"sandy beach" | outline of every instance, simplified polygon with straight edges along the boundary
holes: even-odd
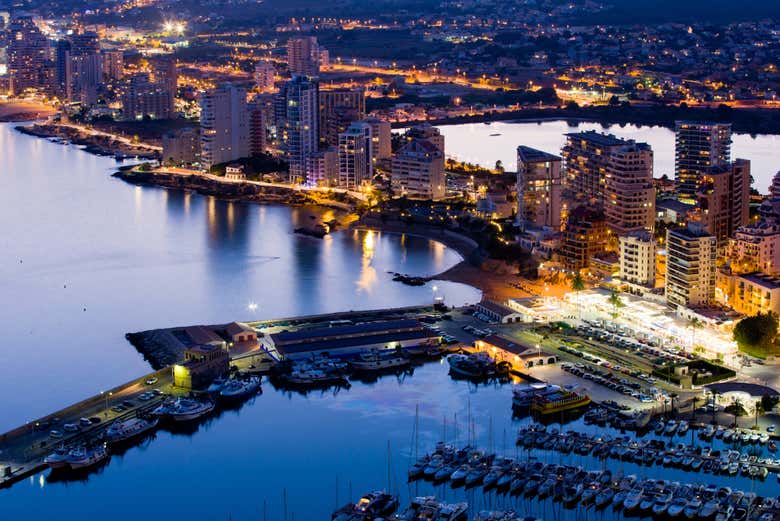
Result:
[[[0,102],[0,122],[9,122],[28,121],[47,117],[55,113],[56,109],[48,105],[29,101]]]

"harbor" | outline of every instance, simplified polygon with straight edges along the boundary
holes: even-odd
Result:
[[[558,359],[531,342],[524,345],[491,337],[485,325],[468,308],[420,307],[291,318],[255,322],[163,329],[180,341],[177,364],[143,376],[5,434],[2,439],[3,486],[30,479],[53,484],[100,477],[114,467],[113,459],[131,457],[139,445],[145,452],[169,436],[196,439],[225,421],[238,422],[232,428],[245,429],[244,416],[252,410],[262,415],[267,403],[279,400],[329,401],[332,414],[360,396],[379,398],[382,389],[392,385],[394,393],[413,393],[401,403],[419,408],[416,388],[452,388],[444,393],[437,391],[438,407],[448,411],[442,417],[427,411],[425,436],[415,433],[413,446],[395,427],[393,477],[387,480],[387,489],[403,490],[403,461],[415,459],[416,447],[440,439],[477,446],[478,440],[498,453],[499,425],[503,458],[560,465],[611,470],[655,479],[673,472],[674,482],[707,484],[712,478],[749,491],[776,486],[780,461],[774,458],[776,439],[768,434],[708,425],[711,414],[696,418],[643,413],[643,424],[631,423],[645,404],[628,395],[619,403],[597,393],[605,386],[580,378],[577,392],[540,380],[570,374],[560,369]],[[523,495],[499,494],[490,486],[486,497],[478,497],[475,487],[442,489],[442,481],[408,483],[398,515],[406,515],[416,497],[438,496],[444,504],[468,503],[464,519],[501,519],[480,514],[546,516]],[[188,363],[187,357],[223,350],[231,359],[219,359],[226,377],[197,382],[206,362]],[[533,407],[534,400],[556,404],[571,392],[588,400],[564,400],[566,407],[545,413],[543,406]],[[111,443],[117,432],[130,434],[129,443]],[[340,355],[328,343],[336,339],[349,348]],[[62,470],[58,459],[86,466]],[[412,344],[404,345],[402,338],[414,339]],[[415,413],[412,430],[419,428]],[[600,398],[591,400],[590,389]]]

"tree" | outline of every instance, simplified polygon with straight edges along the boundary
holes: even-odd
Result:
[[[613,309],[612,314],[613,319],[617,319],[619,315],[619,309],[625,306],[625,305],[622,301],[618,292],[613,290],[609,298],[609,302]]]
[[[746,317],[736,324],[733,333],[733,337],[741,349],[747,351],[753,351],[771,348],[778,332],[778,316],[771,312],[759,313],[752,317]]]
[[[577,303],[578,313],[581,317],[579,293],[585,289],[585,282],[580,272],[578,270],[572,278],[571,282],[571,286],[572,290],[576,292]]]
[[[703,326],[702,321],[697,317],[693,317],[689,322],[689,326],[692,331],[691,346],[693,351],[695,348],[695,340],[696,330]]]

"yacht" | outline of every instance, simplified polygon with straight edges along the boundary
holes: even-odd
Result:
[[[354,359],[350,363],[354,371],[379,371],[405,367],[410,364],[410,360],[404,356],[400,355],[395,352],[383,353],[375,350],[361,355]]]
[[[159,419],[154,419],[150,420],[142,418],[133,418],[115,422],[106,430],[106,441],[110,444],[117,444],[131,440],[142,436],[154,430],[158,424]]]
[[[220,399],[228,401],[239,401],[247,398],[257,393],[260,388],[261,377],[253,376],[245,380],[239,379],[231,379],[226,382],[220,391],[219,394]]]
[[[397,509],[399,504],[397,497],[382,491],[375,491],[361,497],[356,503],[347,505],[333,514],[332,519],[344,519],[345,521],[349,519],[355,519],[352,515],[357,514],[362,519],[367,519],[380,518],[392,515]]]

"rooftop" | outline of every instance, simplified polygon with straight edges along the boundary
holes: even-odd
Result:
[[[544,162],[561,161],[561,157],[553,154],[522,145],[517,147],[518,159],[524,163],[533,163]]]
[[[748,274],[740,275],[739,278],[746,280],[755,284],[771,290],[780,288],[780,278],[771,276],[757,272]]]

